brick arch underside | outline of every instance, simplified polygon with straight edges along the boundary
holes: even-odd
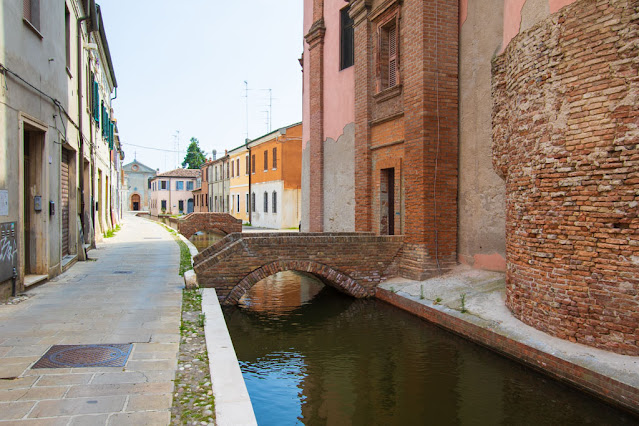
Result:
[[[310,274],[318,278],[324,283],[340,291],[357,298],[371,297],[374,293],[368,290],[350,277],[326,265],[311,261],[303,260],[286,260],[282,261],[276,261],[265,265],[255,270],[242,279],[230,292],[223,304],[237,304],[241,297],[254,285],[263,279],[280,272],[287,271],[296,271]]]

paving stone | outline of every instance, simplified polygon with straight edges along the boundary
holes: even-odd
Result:
[[[155,394],[160,394],[172,392],[173,388],[173,383],[125,383],[123,384],[108,384],[82,385],[72,386],[67,395],[68,398],[81,397],[114,395]]]
[[[101,414],[97,415],[85,415],[72,417],[69,421],[68,426],[102,426],[107,424],[108,420],[110,414]]]
[[[126,401],[126,396],[97,396],[88,398],[70,398],[55,400],[39,401],[29,414],[29,418],[65,416],[69,416],[81,414],[102,413],[109,413],[121,411]]]
[[[36,382],[36,386],[52,386],[67,385],[88,384],[91,379],[94,375],[91,373],[87,373],[85,374],[66,374],[44,375]]]
[[[0,402],[19,401],[28,401],[54,399],[58,399],[62,398],[69,388],[65,386],[59,387],[48,387],[36,388],[38,387],[31,388],[7,390],[0,390]]]
[[[160,395],[134,395],[129,398],[129,401],[126,407],[126,411],[158,410],[159,411],[166,410],[170,410],[172,402],[172,394],[164,394]]]
[[[119,426],[123,426],[130,425],[134,426],[153,425],[165,425],[170,423],[170,411],[145,411],[143,412],[121,413],[111,415],[109,418],[108,425]]]
[[[23,418],[31,409],[34,406],[35,402],[4,402],[0,404],[0,420],[10,420]]]
[[[35,383],[38,378],[37,376],[31,376],[27,377],[23,377],[10,380],[0,380],[0,390],[7,389],[7,390],[14,389],[18,389],[29,388]]]

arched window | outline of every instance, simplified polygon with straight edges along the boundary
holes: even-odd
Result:
[[[272,196],[272,211],[273,213],[277,213],[277,192],[275,191],[273,191]]]
[[[264,192],[264,212],[267,213],[268,211],[268,193],[266,192]]]
[[[252,193],[251,208],[252,212],[256,212],[256,196],[254,192]]]

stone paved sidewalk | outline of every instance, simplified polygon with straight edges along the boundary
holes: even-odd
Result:
[[[96,261],[79,262],[65,273],[29,292],[30,298],[16,305],[0,305],[0,424],[51,425],[83,425],[168,424],[180,336],[179,332],[182,279],[178,274],[179,249],[168,232],[156,224],[127,214],[122,230],[90,252],[88,256]],[[54,344],[96,344],[100,343],[133,343],[133,349],[125,367],[99,367],[56,369],[31,369],[32,365]]]

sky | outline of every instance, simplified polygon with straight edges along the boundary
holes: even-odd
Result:
[[[105,29],[118,85],[117,97],[112,104],[127,164],[135,159],[161,172],[176,168],[183,160],[189,140],[195,136],[209,158],[215,148],[219,155],[244,143],[247,132],[246,94],[244,81],[248,82],[248,138],[254,139],[268,132],[269,90],[273,93],[271,131],[301,121],[302,115],[302,71],[298,61],[303,51],[303,2],[299,0],[239,0],[228,2],[213,0],[135,0],[98,0],[103,16]],[[179,138],[180,155],[175,154]]]

